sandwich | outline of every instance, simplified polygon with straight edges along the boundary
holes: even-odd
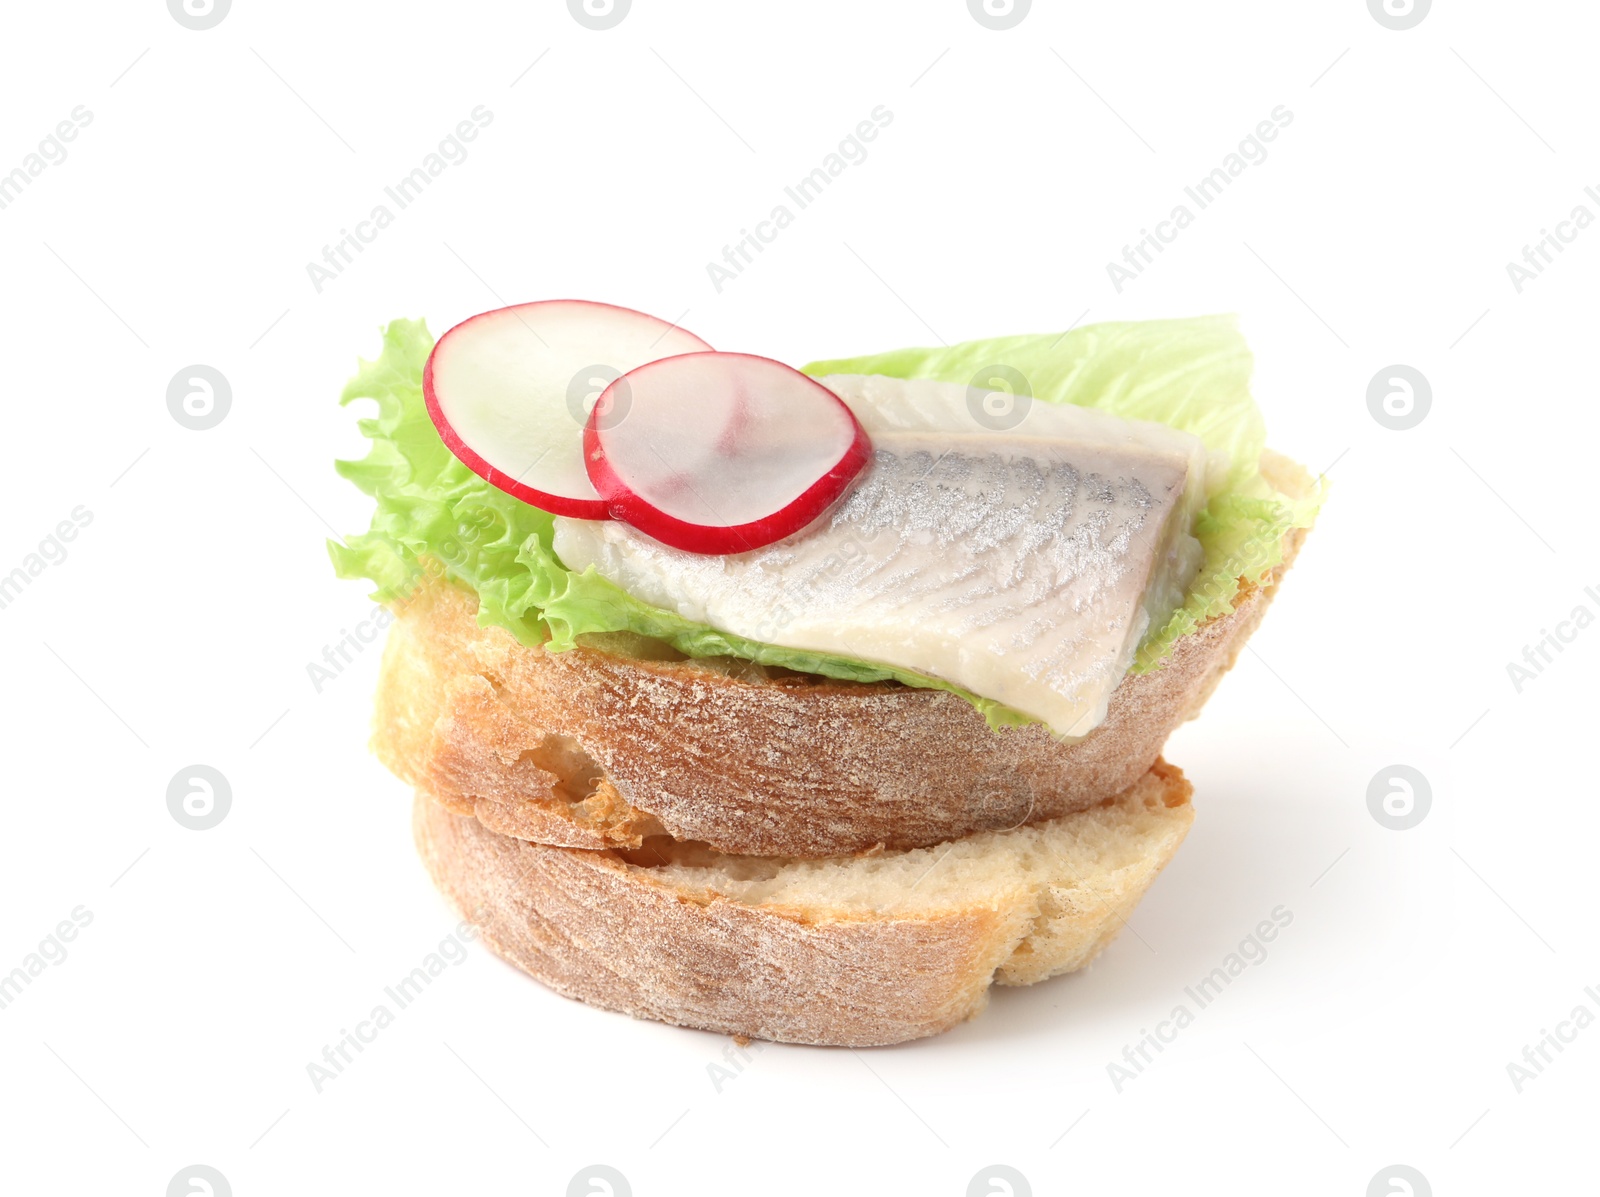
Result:
[[[1085,967],[1116,935],[1189,829],[1191,786],[1160,754],[1172,729],[1197,713],[1262,617],[1321,505],[1321,484],[1269,449],[1249,384],[1252,358],[1231,317],[1112,324],[790,366],[754,354],[720,352],[679,326],[612,305],[559,299],[482,312],[433,340],[421,321],[393,321],[342,397],[377,401],[368,456],[337,468],[377,502],[369,531],[328,547],[340,576],[369,578],[390,615],[372,742],[379,759],[414,791],[413,834],[431,880],[495,952],[561,994],[638,1017],[771,1041],[856,1046],[900,1042],[944,1031],[982,1010],[991,984],[1029,984]]]

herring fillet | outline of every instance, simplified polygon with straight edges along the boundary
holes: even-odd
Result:
[[[828,378],[873,433],[874,459],[845,499],[821,522],[784,541],[740,555],[706,556],[671,549],[620,523],[556,519],[554,550],[570,569],[589,567],[638,598],[739,636],[787,647],[840,654],[926,672],[1041,719],[1059,736],[1083,736],[1104,718],[1107,705],[1151,619],[1164,619],[1181,597],[1199,557],[1186,518],[1205,465],[1191,438],[1160,427],[1047,415],[1008,432],[973,430],[961,387],[870,378],[871,388]]]

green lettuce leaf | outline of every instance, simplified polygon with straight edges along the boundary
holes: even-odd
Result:
[[[339,472],[377,501],[369,531],[327,546],[339,576],[373,580],[375,600],[401,604],[431,574],[442,573],[477,592],[480,624],[505,627],[525,643],[565,652],[585,634],[627,632],[660,640],[692,658],[727,657],[848,681],[891,681],[954,692],[975,705],[996,729],[1035,721],[1003,705],[914,671],[854,659],[769,645],[726,634],[637,600],[594,572],[565,569],[552,550],[553,518],[486,483],[450,454],[425,411],[420,379],[433,340],[422,321],[396,320],[384,330],[382,354],[362,363],[340,398],[343,404],[366,398],[377,403],[377,415],[358,424],[372,444],[365,459],[335,463]],[[813,364],[808,373],[877,373],[970,382],[980,370],[1000,364],[1021,372],[1038,400],[1080,403],[1188,429],[1235,462],[1226,487],[1210,501],[1197,528],[1207,559],[1184,608],[1145,639],[1135,669],[1154,668],[1179,637],[1213,615],[1230,610],[1241,577],[1254,581],[1279,561],[1282,531],[1310,514],[1267,487],[1256,468],[1264,433],[1248,388],[1250,356],[1230,318],[1093,326],[1057,336],[1017,337]]]

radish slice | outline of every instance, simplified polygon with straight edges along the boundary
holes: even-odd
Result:
[[[757,549],[800,531],[833,504],[870,459],[871,443],[851,410],[829,389],[784,364],[760,356],[701,351],[643,365],[612,385],[632,400],[626,419],[608,420],[603,416],[604,395],[584,430],[585,463],[592,482],[614,516],[667,545],[695,553],[724,554]]]
[[[592,519],[611,518],[584,468],[582,436],[593,406],[603,421],[627,416],[627,388],[610,388],[613,382],[640,365],[677,354],[707,351],[711,347],[689,332],[654,317],[624,308],[580,300],[553,300],[511,306],[475,315],[446,332],[434,347],[423,372],[423,388],[427,410],[447,448],[469,468],[495,486],[532,505],[557,514]],[[609,406],[603,407],[597,397],[610,393]]]

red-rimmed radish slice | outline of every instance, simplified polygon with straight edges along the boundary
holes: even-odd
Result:
[[[833,392],[805,375],[772,359],[747,354],[700,352],[644,364],[613,385],[629,401],[626,419],[605,419],[602,398],[584,431],[585,463],[592,482],[614,516],[669,546],[702,554],[736,553],[762,547],[802,530],[842,495],[870,458],[871,443],[853,413]]]
[[[708,351],[711,347],[689,332],[654,317],[625,308],[581,300],[551,300],[511,306],[479,314],[453,327],[437,341],[424,369],[423,388],[427,410],[447,448],[469,468],[495,486],[532,505],[557,514],[593,519],[610,519],[605,503],[592,484],[583,462],[583,430],[593,407],[605,414],[599,398],[615,380],[644,363],[678,354]],[[625,392],[617,392],[610,418],[625,416]]]

